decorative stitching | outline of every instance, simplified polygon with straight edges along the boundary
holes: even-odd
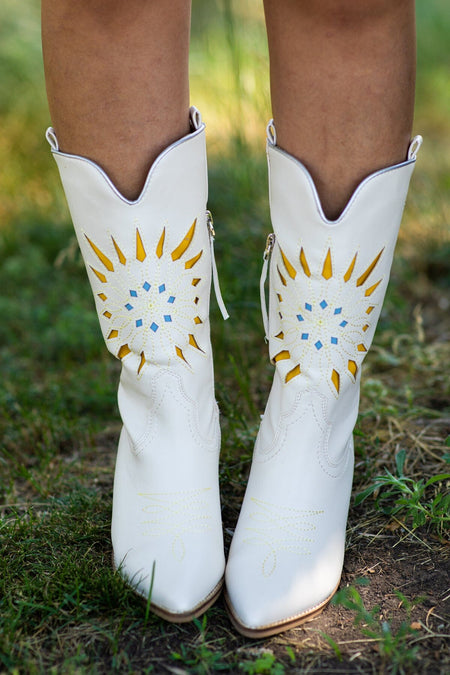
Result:
[[[186,393],[181,375],[167,368],[157,370],[155,374],[151,379],[151,390],[145,393],[145,422],[143,430],[136,438],[127,431],[134,452],[136,456],[148,450],[155,439],[156,430],[155,421],[158,416],[158,412],[164,401],[166,394],[170,393],[170,388],[160,380],[169,378],[173,380],[172,387],[176,387],[181,398],[176,401],[186,412],[190,435],[194,442],[196,447],[201,448],[207,452],[218,452],[220,433],[218,409],[212,392],[210,399],[212,401],[207,436],[200,431],[200,413],[197,402],[189,397]],[[205,422],[206,416],[203,410],[201,421]],[[173,405],[173,395],[170,404]],[[203,424],[203,429],[207,425]]]
[[[145,501],[141,509],[142,513],[149,514],[149,518],[141,520],[141,535],[145,537],[158,537],[167,536],[172,537],[170,550],[172,555],[178,562],[182,562],[186,554],[186,546],[184,540],[184,534],[199,534],[212,530],[211,503],[211,488],[193,489],[195,490],[164,493],[139,493],[138,497]]]
[[[314,536],[303,536],[302,533],[306,532],[315,533],[317,526],[314,519],[324,516],[324,510],[318,509],[298,509],[278,505],[251,497],[251,501],[254,510],[249,513],[247,521],[255,524],[244,529],[251,535],[243,539],[243,543],[264,547],[269,549],[261,562],[261,574],[268,579],[276,569],[278,561],[277,553],[281,551],[293,553],[298,556],[309,556],[311,552],[310,547],[315,541]]]

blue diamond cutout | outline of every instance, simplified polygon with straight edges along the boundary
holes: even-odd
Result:
[[[172,322],[172,320],[171,315],[164,315],[164,321],[167,322]]]
[[[335,344],[334,345],[338,344],[338,338],[336,337],[331,337],[331,344]]]
[[[146,281],[143,285],[144,290],[148,292],[151,287],[151,285]]]
[[[136,321],[136,327],[141,327],[143,324],[143,320],[141,319],[137,320]]]
[[[320,303],[321,308],[324,309],[328,306],[327,302],[324,300],[323,299]]]
[[[334,311],[335,316],[336,315],[341,313],[342,311],[342,307],[338,307],[340,308],[336,308]]]
[[[298,313],[297,318],[299,322],[304,321],[304,319],[300,313],[299,315]]]
[[[305,307],[308,311],[312,311],[312,305],[308,303],[305,303]]]
[[[131,311],[133,308],[133,306],[129,303],[128,302],[125,306],[125,308],[129,311]]]
[[[309,336],[309,333],[302,333],[301,338],[303,340],[307,340]]]
[[[161,284],[158,288],[159,292],[160,293],[164,292],[166,289],[165,284]]]
[[[344,320],[339,324],[341,327],[345,327],[348,323],[348,322]]]
[[[170,296],[167,301],[169,303],[173,304],[175,300],[175,297],[174,296]]]
[[[323,345],[321,341],[319,339],[315,344],[316,349],[319,350],[323,347]]]
[[[158,330],[159,326],[154,322],[153,322],[150,327],[153,332],[156,332]]]
[[[133,297],[137,297],[137,292],[134,290],[130,290],[130,296]]]

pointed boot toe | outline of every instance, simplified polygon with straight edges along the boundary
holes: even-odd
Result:
[[[241,633],[249,637],[267,637],[301,624],[319,614],[332,597],[339,583],[340,573],[336,564],[330,569],[329,561],[339,556],[340,541],[329,541],[327,547],[315,556],[314,566],[307,559],[303,565],[299,559],[299,551],[289,550],[275,552],[268,542],[261,541],[255,548],[251,543],[240,552],[235,553],[227,568],[226,577],[227,587],[225,597],[232,622]],[[246,575],[240,574],[242,570],[248,570]]]
[[[189,621],[200,615],[214,603],[222,590],[223,580],[220,576],[221,568],[217,565],[205,564],[204,559],[200,559],[199,548],[196,556],[193,550],[180,570],[181,546],[175,555],[170,555],[168,561],[163,561],[161,555],[155,561],[155,546],[139,549],[130,549],[120,562],[115,556],[115,566],[126,581],[145,600],[150,600],[150,606],[153,612],[164,619],[175,622]],[[171,550],[177,544],[173,540],[169,542],[159,542],[159,550]]]

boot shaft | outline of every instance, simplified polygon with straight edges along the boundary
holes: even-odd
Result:
[[[330,221],[324,216],[317,191],[308,171],[301,163],[276,146],[270,135],[267,146],[269,173],[270,206],[274,235],[270,274],[269,352],[287,387],[299,376],[327,396],[337,398],[359,381],[361,364],[371,344],[387,287],[397,237],[409,183],[414,167],[417,149],[414,143],[405,162],[374,173],[365,179],[355,191],[342,214],[336,221]]]

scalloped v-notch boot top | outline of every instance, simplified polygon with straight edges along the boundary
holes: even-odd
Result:
[[[119,444],[114,483],[112,534],[115,567],[132,587],[146,599],[151,592],[151,607],[155,613],[171,621],[187,621],[200,614],[212,604],[221,590],[224,568],[224,555],[218,479],[220,436],[217,406],[215,402],[209,320],[209,302],[212,271],[216,282],[212,241],[213,231],[207,203],[207,172],[204,125],[196,108],[190,111],[192,132],[168,147],[154,162],[138,200],[125,200],[101,168],[88,159],[59,151],[58,142],[52,128],[47,134],[60,174],[92,290],[104,340],[109,351],[123,362],[117,399],[123,423]]]
[[[340,217],[332,223],[324,216],[315,186],[305,166],[277,146],[273,123],[268,128],[269,191],[273,235],[269,235],[262,279],[262,306],[270,357],[275,366],[274,380],[255,446],[248,486],[230,550],[226,573],[226,598],[232,621],[240,632],[251,637],[265,637],[293,627],[317,614],[329,602],[339,583],[343,564],[346,524],[353,474],[353,430],[358,413],[361,364],[371,344],[387,287],[396,239],[420,138],[413,139],[406,162],[373,173],[360,184]],[[270,256],[269,317],[265,311],[264,278]]]

